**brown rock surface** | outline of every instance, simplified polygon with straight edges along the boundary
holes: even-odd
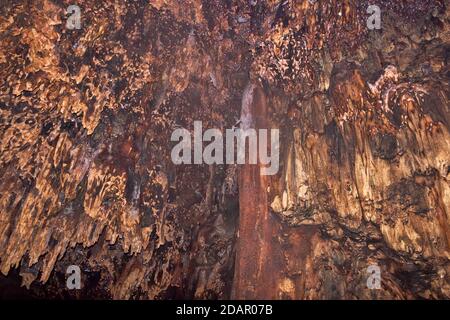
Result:
[[[216,299],[243,298],[310,299],[450,299],[450,223],[449,0],[376,0],[382,11],[382,30],[370,30],[366,27],[368,0],[254,0],[76,1],[81,9],[81,30],[66,29],[66,9],[72,2],[62,0],[6,1],[0,8],[0,266],[0,295],[76,298],[155,299],[182,298]],[[204,128],[230,129],[240,117],[243,96],[250,83],[254,87],[252,105],[256,128],[280,128],[280,170],[275,176],[259,176],[259,165],[174,165],[171,160],[171,132],[180,126],[192,131],[194,121],[202,121]],[[82,290],[66,290],[65,273],[69,264],[82,267]],[[368,265],[379,264],[382,274],[381,290],[369,290],[366,285]],[[20,282],[29,289],[19,289]]]

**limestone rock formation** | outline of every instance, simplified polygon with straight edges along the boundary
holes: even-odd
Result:
[[[117,299],[162,299],[185,298],[210,299],[248,298],[293,299],[450,299],[450,129],[449,90],[450,2],[446,0],[199,0],[75,1],[80,8],[81,28],[67,28],[69,1],[65,0],[3,1],[0,13],[0,296]],[[274,176],[260,176],[261,165],[175,165],[171,159],[171,134],[177,127],[192,130],[194,121],[202,121],[204,127],[224,130],[238,123],[244,103],[249,103],[256,128],[280,128],[280,171]],[[82,289],[66,289],[66,270],[69,265],[81,266]],[[367,268],[373,264],[381,268],[381,288],[373,291],[367,287]],[[367,28],[368,6],[375,4],[381,9],[381,30]]]

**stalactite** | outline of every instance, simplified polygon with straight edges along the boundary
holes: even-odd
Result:
[[[352,0],[224,1],[220,0],[78,1],[59,0],[5,1],[0,7],[0,295],[11,292],[30,297],[142,299],[196,298],[201,299],[251,298],[256,299],[449,299],[450,124],[448,64],[449,0]],[[280,129],[279,170],[275,175],[261,175],[262,164],[175,164],[171,158],[171,134],[178,128],[194,129],[194,121],[201,121],[203,128],[230,129]],[[68,266],[80,266],[83,282],[80,290],[68,290],[66,283]],[[381,268],[380,289],[367,288],[368,270],[374,266]],[[381,11],[380,29],[370,27],[368,7],[376,5]],[[79,5],[81,24],[73,23],[68,6]]]

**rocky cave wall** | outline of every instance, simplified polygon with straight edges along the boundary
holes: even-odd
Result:
[[[341,0],[265,1],[224,0],[76,1],[81,9],[81,30],[66,29],[68,0],[38,0],[34,1],[3,1],[0,10],[0,221],[0,288],[2,298],[21,284],[26,288],[19,294],[32,297],[143,299],[195,298],[202,299],[255,298],[296,299],[381,299],[450,298],[450,241],[449,30],[449,2],[436,0],[374,1]],[[251,106],[259,128],[280,128],[280,170],[275,176],[259,176],[259,165],[176,165],[170,160],[172,131],[181,127],[193,130],[193,121],[202,121],[204,128],[230,129],[240,117],[246,89],[251,88]],[[79,264],[82,271],[82,290],[67,290],[65,285],[66,267]],[[377,4],[382,12],[382,30],[367,29],[367,6]],[[367,289],[367,266],[374,264],[381,266],[381,290]]]

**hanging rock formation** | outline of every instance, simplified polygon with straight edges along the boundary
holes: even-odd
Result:
[[[449,0],[266,0],[202,0],[76,1],[81,10],[81,28],[72,30],[66,27],[68,0],[6,1],[0,7],[0,296],[31,297],[150,299],[192,298],[205,299],[251,298],[301,299],[450,299],[450,223]],[[280,171],[274,176],[259,176],[260,165],[175,165],[171,160],[171,132],[181,126],[191,131],[194,121],[202,121],[204,128],[230,129],[241,117],[241,107],[248,102],[255,128],[280,128]],[[66,289],[66,270],[69,265],[81,266],[82,289]],[[381,30],[369,30],[367,8],[375,3],[381,10]],[[367,288],[368,266],[381,267],[381,289]]]

